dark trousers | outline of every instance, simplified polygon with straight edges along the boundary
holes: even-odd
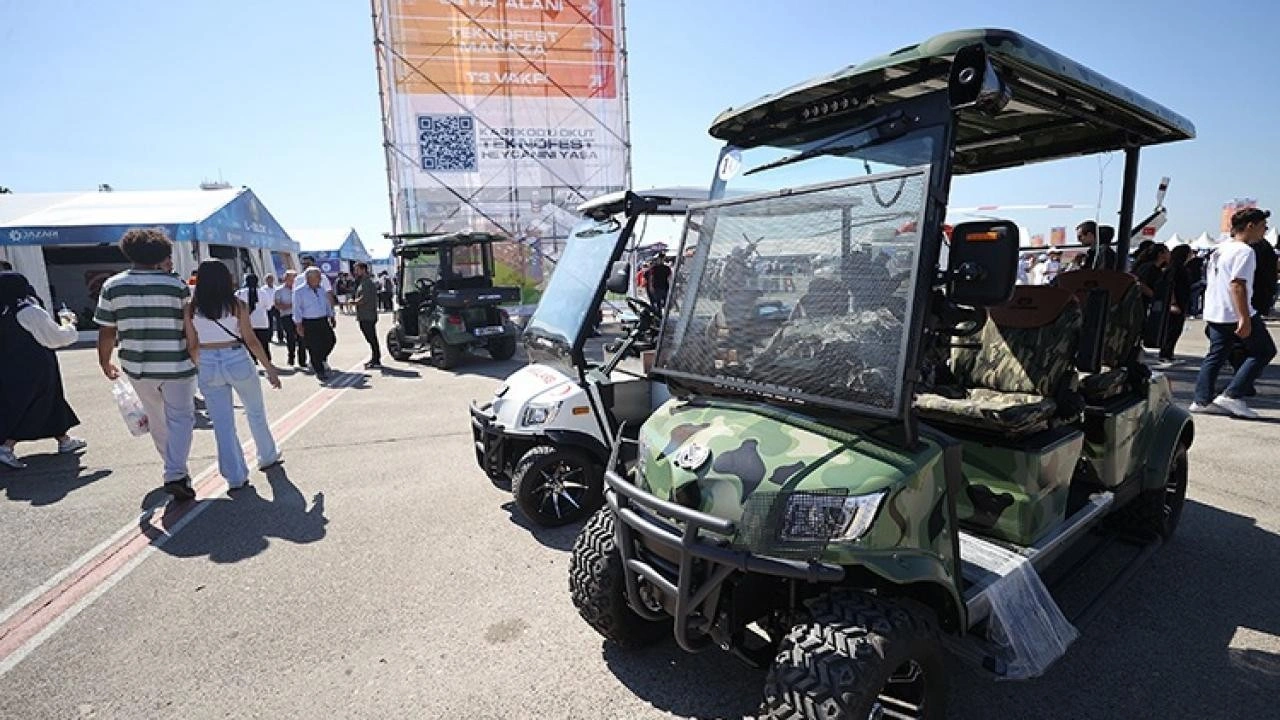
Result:
[[[271,357],[270,343],[272,332],[271,328],[261,328],[263,329],[254,328],[254,333],[264,350],[267,360],[270,361]],[[254,356],[255,365],[258,363],[256,356]]]
[[[387,311],[393,311],[392,300],[392,293],[388,292],[380,292],[378,295],[380,305],[382,310]]]
[[[298,337],[295,324],[292,315],[284,314],[279,317],[279,328],[283,332],[284,340],[288,355],[288,363],[293,366],[296,356],[298,364],[306,365],[306,351],[305,346]]]
[[[1237,342],[1242,342],[1245,349],[1245,357],[1223,394],[1231,398],[1240,398],[1252,395],[1255,391],[1254,383],[1276,354],[1276,348],[1261,317],[1256,315],[1252,318],[1250,337],[1241,341],[1236,337],[1234,323],[1206,323],[1205,329],[1210,345],[1200,368],[1195,389],[1195,402],[1204,406],[1212,401],[1216,392],[1217,379],[1222,367],[1227,361],[1233,347]]]
[[[327,317],[318,319],[307,319],[303,321],[304,337],[305,346],[309,356],[312,369],[319,375],[324,374],[326,361],[336,343],[336,337]]]
[[[371,349],[371,362],[379,365],[381,356],[376,331],[377,318],[371,320],[358,320],[359,327],[364,337]]]
[[[285,336],[285,332],[283,328],[282,317],[278,310],[273,307],[268,312],[270,327],[273,332],[277,342],[283,345],[286,341]]]
[[[1159,355],[1160,359],[1170,360],[1174,359],[1175,346],[1183,331],[1185,323],[1185,314],[1186,308],[1182,314],[1170,314],[1168,317],[1168,322]]]

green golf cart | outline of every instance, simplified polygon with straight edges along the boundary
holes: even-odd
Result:
[[[434,365],[444,371],[455,367],[470,349],[484,349],[496,360],[508,360],[516,353],[519,331],[501,305],[520,301],[519,289],[514,287],[493,287],[494,263],[492,243],[508,240],[505,236],[481,232],[464,232],[439,235],[396,235],[394,252],[397,268],[398,308],[393,326],[386,338],[388,353],[397,360],[408,360],[414,353],[427,351]]]
[[[1195,137],[1190,121],[1015,32],[979,30],[949,33],[759,99],[718,116],[709,132],[723,142],[708,203],[691,206],[653,372],[674,394],[639,430],[634,468],[612,465],[605,475],[607,505],[582,528],[570,561],[570,591],[581,616],[611,643],[633,648],[671,635],[690,653],[717,647],[768,671],[760,713],[775,718],[939,718],[946,713],[944,650],[1006,679],[1034,677],[1064,653],[1077,633],[1044,586],[1047,575],[1072,575],[1087,544],[1106,534],[1149,550],[1174,532],[1184,503],[1193,426],[1187,411],[1173,404],[1168,380],[1141,363],[1142,299],[1136,281],[1119,267],[1094,267],[1063,274],[1055,286],[1015,286],[1019,228],[1005,220],[965,223],[943,232],[952,178],[1084,154],[1122,151],[1126,159],[1115,251],[1098,259],[1128,256],[1140,148]],[[751,307],[776,300],[792,308],[785,321],[764,331]],[[778,267],[799,268],[789,282],[765,282]]]

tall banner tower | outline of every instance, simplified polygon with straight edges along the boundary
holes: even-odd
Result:
[[[526,302],[532,302],[575,220],[574,206],[595,195],[620,190],[629,185],[630,163],[623,0],[372,0],[374,32],[393,232],[397,234],[483,230],[505,234],[512,240],[496,248],[501,283],[522,285]]]

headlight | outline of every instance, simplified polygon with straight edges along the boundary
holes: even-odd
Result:
[[[849,497],[799,492],[791,494],[787,500],[778,537],[782,540],[823,541],[828,540],[855,540],[865,534],[870,527],[887,492],[881,492]]]
[[[547,405],[530,405],[524,411],[521,418],[521,425],[526,426],[540,425],[551,421],[556,415],[559,408],[559,403]]]

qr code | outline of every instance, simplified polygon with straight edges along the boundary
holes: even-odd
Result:
[[[426,171],[447,172],[477,172],[477,146],[474,117],[466,114],[447,114],[443,115],[417,115],[421,169]]]

